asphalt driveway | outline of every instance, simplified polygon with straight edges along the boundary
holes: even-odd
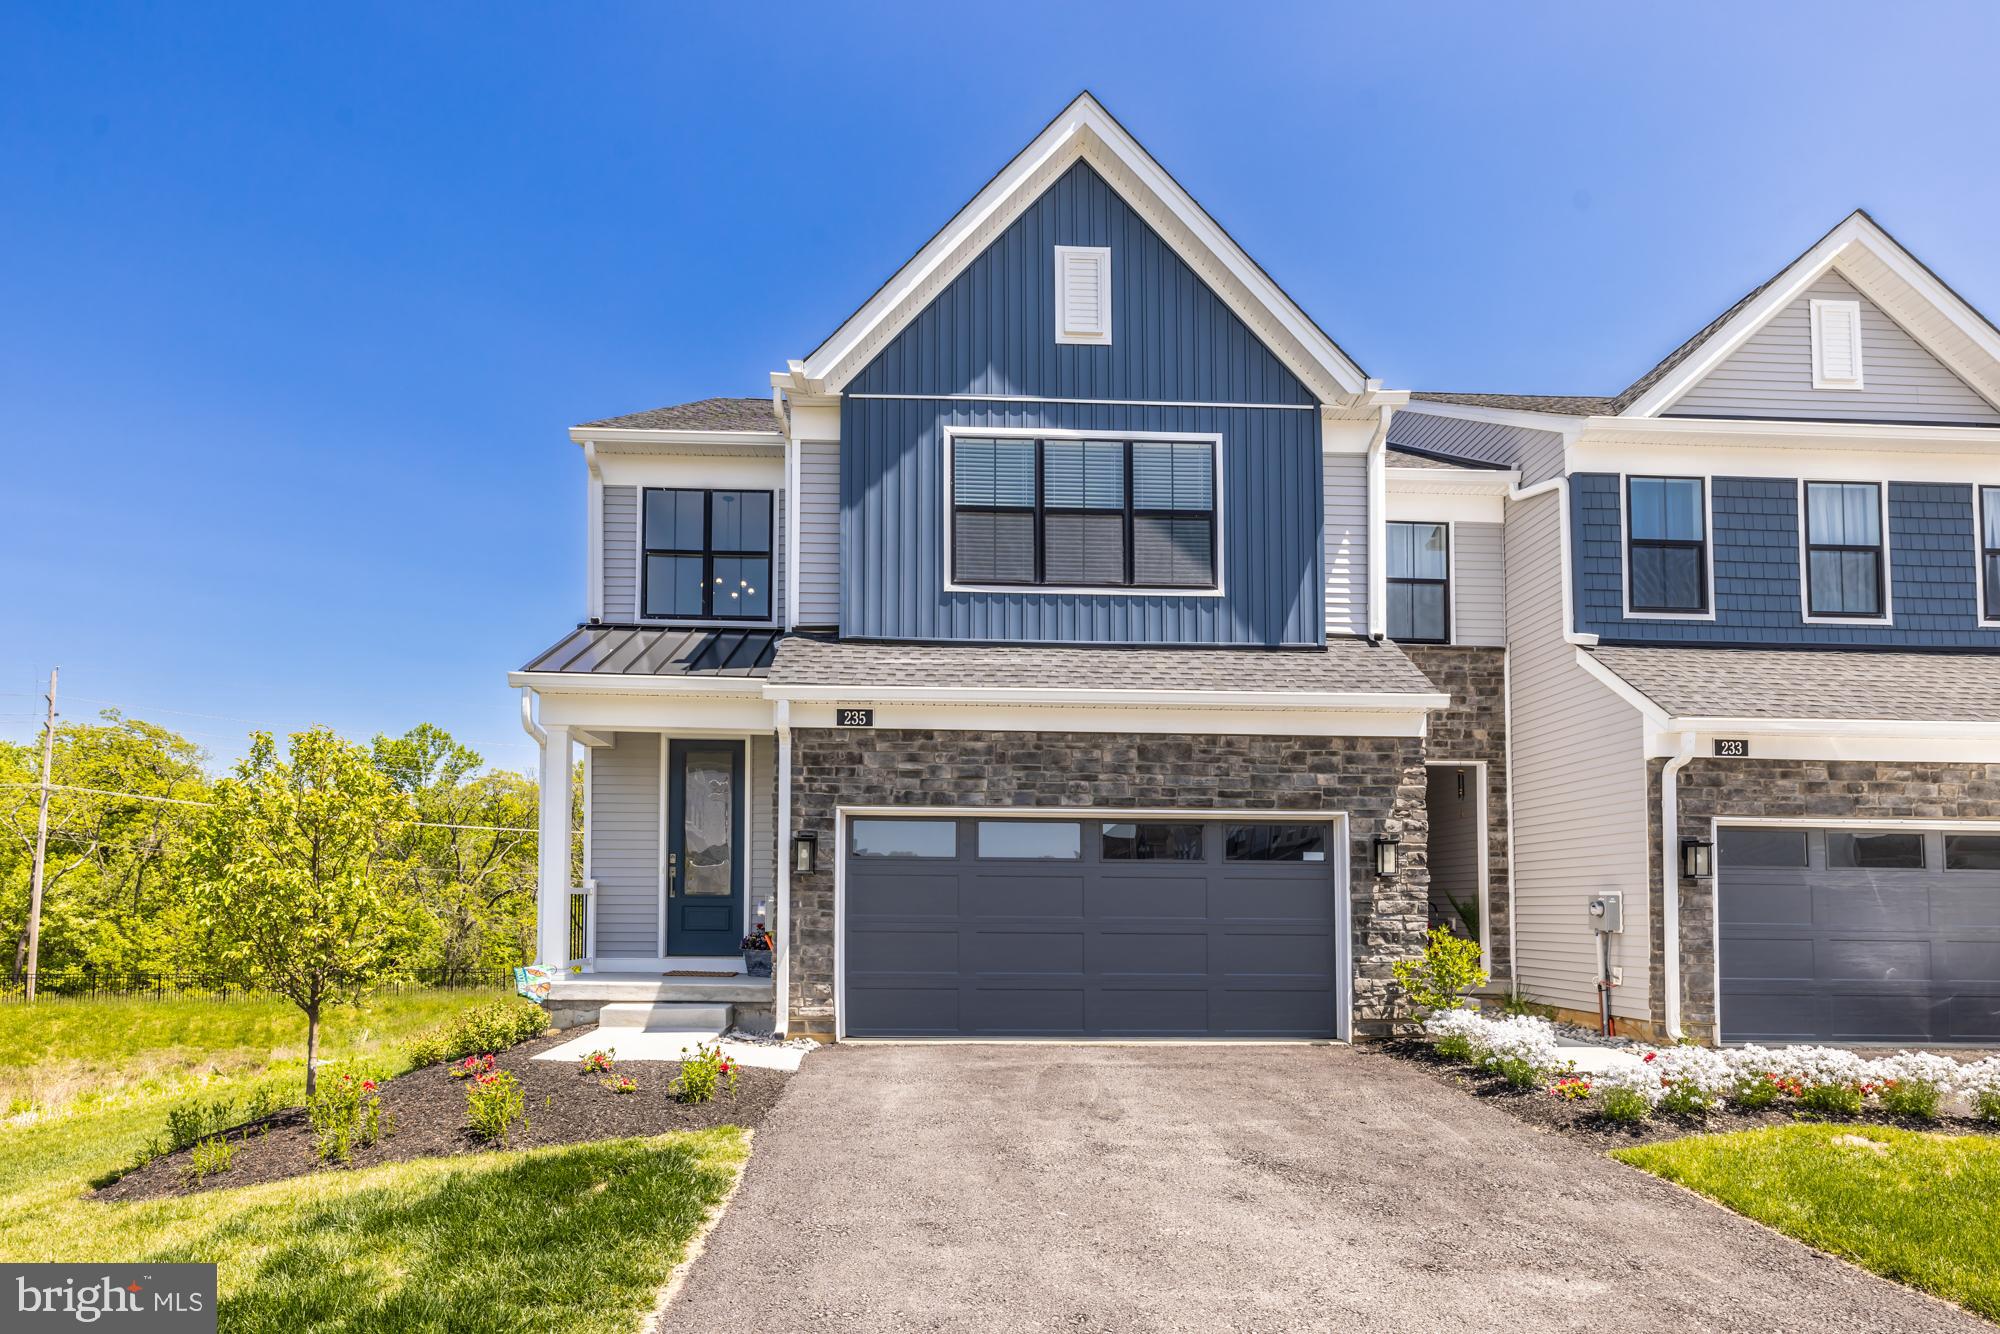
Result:
[[[1534,1130],[1382,1053],[1339,1047],[1248,1046],[859,1045],[812,1054],[758,1134],[744,1182],[664,1321],[673,1330],[1620,1330],[1994,1331],[1972,1315],[1851,1268],[1556,1135]]]

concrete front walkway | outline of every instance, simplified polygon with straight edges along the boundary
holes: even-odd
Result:
[[[671,1330],[1620,1330],[1993,1331],[1963,1311],[1862,1273],[1552,1133],[1537,1131],[1387,1055],[1359,1048],[1278,1046],[859,1045],[813,1053],[757,1136],[746,1179],[663,1322]]]

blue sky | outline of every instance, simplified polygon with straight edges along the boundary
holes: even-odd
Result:
[[[111,702],[185,730],[227,761],[252,725],[285,731],[322,721],[358,737],[435,720],[511,767],[531,762],[504,675],[578,620],[583,599],[583,468],[563,430],[570,422],[713,394],[760,393],[771,370],[808,351],[1077,92],[1088,86],[1369,371],[1396,388],[1610,393],[1860,205],[1979,307],[2000,314],[1999,186],[1990,99],[2000,8],[1975,4],[1101,5],[789,7],[626,5],[27,5],[7,0],[0,26],[0,736],[26,739],[46,668],[60,663],[71,717]]]

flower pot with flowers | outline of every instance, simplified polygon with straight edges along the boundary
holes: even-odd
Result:
[[[754,929],[741,940],[741,951],[747,975],[757,977],[771,977],[773,970],[774,937],[760,920]]]

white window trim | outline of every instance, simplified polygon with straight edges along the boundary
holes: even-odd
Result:
[[[786,611],[783,599],[772,597],[773,610],[768,618],[733,618],[660,616],[648,614],[645,607],[645,563],[647,558],[646,521],[646,495],[650,490],[769,491],[773,499],[771,573],[774,579],[780,571],[781,559],[790,559],[790,552],[774,549],[785,528],[779,521],[779,512],[784,511],[786,524],[790,521],[790,506],[786,504],[787,494],[783,487],[765,485],[683,485],[662,483],[638,485],[633,571],[634,625],[726,629],[767,629],[784,627]],[[792,584],[788,578],[785,599],[792,598]]]
[[[1800,607],[1803,624],[1887,627],[1894,625],[1893,596],[1892,538],[1889,521],[1888,499],[1889,483],[1883,480],[1819,476],[1810,478],[1800,477],[1796,482]],[[1808,549],[1809,520],[1805,490],[1809,484],[1862,484],[1875,486],[1878,494],[1881,539],[1883,614],[1877,617],[1828,616],[1812,614],[1810,610],[1810,579]]]
[[[1861,321],[1861,301],[1853,300],[1811,298],[1810,303],[1810,326],[1813,387],[1817,390],[1860,391],[1864,389],[1863,344]],[[1822,310],[1844,307],[1852,312],[1854,374],[1851,379],[1830,379],[1823,373]]]
[[[1619,473],[1618,519],[1622,617],[1627,620],[1697,622],[1716,622],[1718,615],[1715,581],[1716,547],[1713,507],[1714,478],[1708,475],[1641,472],[1633,474]],[[1633,476],[1679,480],[1695,480],[1701,485],[1703,494],[1704,552],[1707,612],[1703,613],[1636,611],[1632,607],[1630,583],[1630,535],[1626,527],[1630,501],[1628,484]]]
[[[1109,345],[1113,342],[1112,255],[1111,247],[1056,245],[1054,249],[1054,339],[1057,344]],[[1101,332],[1085,334],[1070,333],[1065,326],[1066,297],[1068,260],[1071,255],[1087,255],[1094,259],[1100,273],[1103,328]]]
[[[1150,820],[1329,823],[1337,829],[1328,860],[1332,878],[1336,956],[1334,1014],[1336,1041],[1352,1041],[1355,960],[1351,903],[1351,860],[1352,824],[1347,811],[1226,810],[1215,808],[1107,808],[1063,806],[1010,808],[973,805],[953,806],[898,806],[836,805],[834,812],[833,894],[835,1036],[837,1041],[870,1041],[850,1038],[847,1032],[847,949],[845,940],[848,824],[851,819],[871,817],[977,819],[1021,818],[1099,820],[1143,819]],[[984,1039],[992,1042],[1035,1041],[1040,1039]],[[1130,1043],[1129,1038],[1095,1040],[1110,1043]]]
[[[1448,619],[1447,638],[1442,641],[1418,640],[1397,640],[1390,636],[1391,642],[1419,648],[1456,646],[1459,642],[1458,614],[1459,610],[1457,569],[1458,542],[1456,520],[1395,515],[1385,517],[1385,523],[1441,524],[1446,530],[1447,550],[1446,597]],[[1387,575],[1386,549],[1381,556],[1384,569],[1384,596],[1392,576]],[[1385,604],[1383,622],[1386,628],[1387,609]]]
[[[1973,548],[1975,575],[1975,617],[1978,628],[2000,628],[2000,619],[1989,618],[1987,614],[1987,592],[1985,580],[1985,539],[1983,509],[1983,492],[1987,490],[2000,491],[2000,485],[1975,482],[1972,486],[1973,530]]]
[[[1225,441],[1219,433],[1132,432],[1117,430],[1093,431],[1023,428],[977,428],[969,426],[944,427],[942,494],[942,543],[943,587],[946,592],[1002,593],[1026,596],[1048,593],[1071,596],[1174,597],[1220,598],[1226,595],[1226,532],[1224,520]],[[974,438],[1114,440],[1140,442],[1207,442],[1213,449],[1213,514],[1216,561],[1215,587],[1206,589],[1154,587],[1005,584],[983,585],[956,582],[953,576],[953,524],[955,513],[953,458],[955,439],[961,436]]]

